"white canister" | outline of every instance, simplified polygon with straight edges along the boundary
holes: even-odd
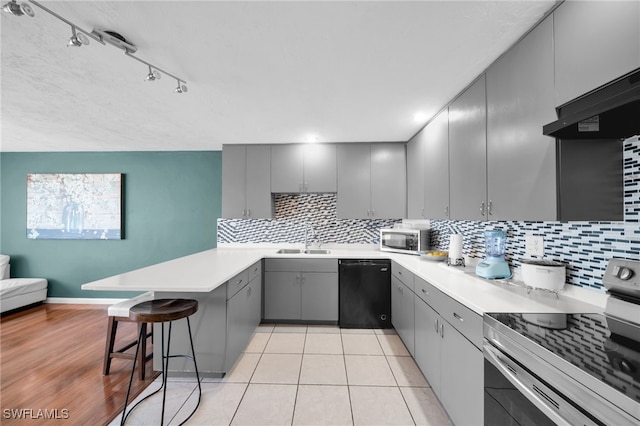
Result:
[[[463,258],[462,254],[463,238],[462,234],[450,234],[450,241],[449,245],[448,254],[450,260],[455,261]]]
[[[564,287],[566,279],[566,267],[564,263],[549,260],[527,259],[521,259],[522,269],[522,279],[525,284],[530,287],[544,289],[554,291],[559,291]]]

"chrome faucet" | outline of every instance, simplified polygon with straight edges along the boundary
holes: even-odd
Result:
[[[309,245],[309,233],[311,233],[312,238],[317,236],[310,222],[305,222],[305,244],[304,249],[308,251]]]

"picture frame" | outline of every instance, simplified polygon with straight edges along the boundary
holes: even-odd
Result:
[[[123,240],[123,217],[122,200],[124,175],[120,173],[35,173],[27,175],[27,209],[26,234],[28,239],[109,240]]]

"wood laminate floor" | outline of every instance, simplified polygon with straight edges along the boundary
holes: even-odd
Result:
[[[21,311],[5,314],[0,318],[0,421],[1,425],[42,424],[105,425],[109,423],[122,409],[128,383],[131,365],[129,360],[113,359],[110,376],[102,376],[102,370],[107,321],[106,305],[80,305],[44,304]],[[143,382],[134,377],[132,392],[139,394],[158,374],[151,374],[151,360],[147,365],[147,379]],[[136,326],[132,323],[120,323],[117,339],[135,339]]]

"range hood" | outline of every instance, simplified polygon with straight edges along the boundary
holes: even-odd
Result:
[[[564,140],[577,139],[624,139],[640,134],[640,68],[626,75],[561,106],[556,109],[558,120],[543,126],[543,134]]]

